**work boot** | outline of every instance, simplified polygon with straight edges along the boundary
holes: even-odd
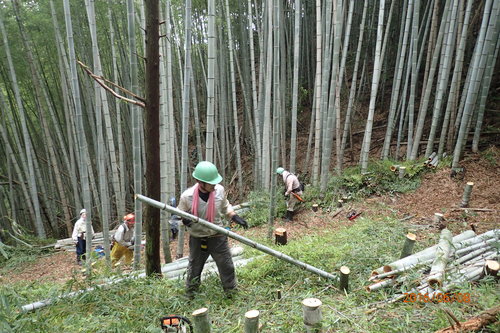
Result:
[[[286,213],[285,220],[286,222],[290,222],[293,221],[293,213],[295,212],[287,210]]]

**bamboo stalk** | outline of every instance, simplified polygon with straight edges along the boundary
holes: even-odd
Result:
[[[441,285],[444,274],[448,261],[453,250],[451,246],[452,242],[452,236],[451,232],[447,229],[442,229],[440,240],[437,248],[436,253],[435,259],[431,267],[430,275],[433,278],[429,278],[428,281],[429,285],[432,286],[437,285],[435,284]]]
[[[193,223],[198,223],[210,229],[234,239],[242,243],[250,246],[258,250],[290,263],[328,279],[333,280],[337,280],[337,277],[329,273],[295,259],[287,255],[263,245],[218,226],[205,220],[168,205],[136,193],[136,199],[157,208],[169,211],[169,212],[193,221]]]
[[[498,238],[495,237],[470,246],[455,251],[455,257],[460,257],[466,254],[483,247],[487,246],[491,246],[490,244],[497,242],[498,242]]]
[[[390,278],[384,280],[365,287],[366,291],[370,292],[374,291],[390,286],[392,286],[398,283],[399,282],[395,279]]]
[[[396,261],[389,264],[390,270],[396,270],[408,266],[424,262],[430,259],[434,258],[437,245],[433,246],[425,249],[412,255]],[[475,232],[471,230],[468,230],[456,236],[452,239],[454,245],[476,236]],[[376,275],[384,273],[384,267],[379,267],[372,272],[372,275]]]

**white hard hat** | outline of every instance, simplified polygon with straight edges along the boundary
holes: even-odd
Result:
[[[82,209],[80,212],[80,216],[85,213],[86,213],[86,209]]]

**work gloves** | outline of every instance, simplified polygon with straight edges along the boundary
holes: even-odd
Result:
[[[192,223],[192,221],[190,219],[182,218],[182,222],[186,227],[190,227]]]
[[[244,229],[248,229],[249,228],[248,224],[244,219],[237,215],[234,215],[231,219],[237,224],[241,225]]]

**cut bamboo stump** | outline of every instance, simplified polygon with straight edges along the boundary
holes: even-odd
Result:
[[[412,233],[408,233],[406,236],[405,242],[401,253],[400,259],[408,256],[412,254],[413,249],[415,241],[416,241],[416,235]]]
[[[398,170],[400,166],[398,165],[391,165],[390,168],[391,171],[394,172],[398,171]]]
[[[340,198],[337,202],[337,208],[339,208],[343,207],[343,202],[345,202],[341,199]]]
[[[257,333],[259,328],[259,318],[260,312],[257,310],[251,310],[245,313],[245,317],[244,332],[247,333]]]
[[[282,228],[277,228],[274,233],[275,235],[275,244],[280,245],[286,245],[287,243],[287,233],[286,229]]]
[[[347,293],[348,291],[349,278],[350,270],[347,266],[342,266],[340,269],[340,278],[339,289]]]
[[[201,308],[196,310],[192,313],[195,331],[195,332],[200,333],[210,333],[211,330],[210,323],[208,315],[208,308]]]
[[[276,289],[276,296],[279,301],[282,297],[282,292],[279,288],[277,291]]]
[[[485,267],[485,273],[488,275],[497,277],[500,269],[500,264],[498,261],[492,260],[486,260]]]
[[[313,204],[312,206],[312,210],[315,212],[319,211],[318,210],[318,204]]]
[[[399,168],[399,172],[398,177],[399,179],[403,179],[406,171],[406,167],[402,166],[400,167]]]
[[[463,195],[462,200],[460,206],[462,208],[468,207],[471,195],[471,194],[474,184],[473,182],[467,182],[466,186],[465,186]]]
[[[318,333],[322,332],[322,323],[321,325],[322,318],[321,307],[322,303],[319,299],[315,298],[307,298],[302,301],[303,316],[305,328],[307,333]]]
[[[433,223],[434,221],[437,224],[441,224],[443,222],[444,216],[443,214],[439,213],[434,213]]]

